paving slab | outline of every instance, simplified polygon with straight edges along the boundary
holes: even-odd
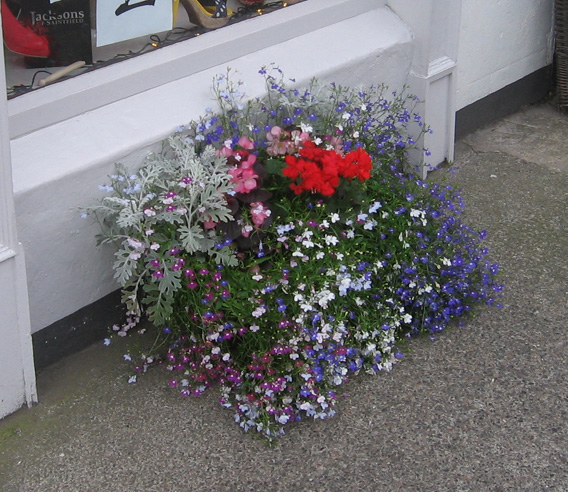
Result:
[[[463,327],[451,328],[432,341],[427,337],[413,340],[403,361],[390,372],[376,377],[362,375],[345,386],[335,419],[294,424],[274,449],[240,430],[229,412],[218,405],[215,390],[197,398],[184,399],[168,388],[162,369],[151,371],[135,385],[126,384],[131,368],[121,357],[136,338],[114,339],[109,348],[100,343],[61,361],[38,375],[40,403],[0,421],[0,488],[3,492],[50,491],[350,491],[568,491],[568,148],[568,119],[545,104],[529,108],[458,141],[455,163],[446,170],[436,172],[429,178],[463,188],[468,221],[479,229],[486,229],[491,256],[501,264],[505,291],[502,309],[480,307]]]

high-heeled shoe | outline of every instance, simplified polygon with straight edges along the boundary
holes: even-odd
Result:
[[[226,0],[215,0],[212,6],[211,1],[203,0],[203,3],[198,0],[180,0],[186,10],[189,18],[192,23],[208,29],[216,29],[224,26],[228,23],[230,19],[226,5]],[[215,10],[211,12],[213,5]]]
[[[4,42],[8,49],[15,53],[30,57],[47,58],[50,53],[49,44],[47,38],[36,33],[30,28],[25,26],[19,22],[7,5],[5,0],[1,0],[2,24]]]

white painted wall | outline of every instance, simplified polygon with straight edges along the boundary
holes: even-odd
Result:
[[[32,118],[42,92],[55,105],[65,103],[65,86],[75,91],[71,100],[90,105],[92,100],[80,101],[80,84],[84,84],[86,93],[98,90],[92,81],[105,76],[112,79],[115,71],[124,72],[130,66],[128,61],[77,78],[10,101],[10,113],[15,135],[11,142],[18,231],[26,252],[32,331],[37,331],[91,303],[117,288],[112,279],[112,251],[97,251],[94,238],[97,228],[79,217],[78,208],[88,204],[100,193],[97,188],[113,170],[113,163],[119,160],[130,166],[137,166],[152,146],[172,132],[176,126],[199,116],[211,104],[210,85],[215,74],[225,71],[227,65],[239,70],[251,96],[263,93],[264,81],[257,73],[261,66],[274,62],[299,83],[305,83],[313,76],[346,84],[369,84],[385,82],[394,87],[401,87],[406,83],[412,60],[412,40],[410,31],[392,11],[385,7],[382,0],[310,0],[286,9],[301,22],[306,23],[310,13],[318,8],[343,7],[337,10],[344,18],[314,30],[308,22],[304,33],[262,49],[255,44],[228,63],[215,63],[215,59],[204,60],[199,52],[195,52],[195,62],[204,69],[162,84],[156,84],[127,97],[114,98],[111,93],[107,102],[64,119],[58,114],[38,115],[41,121]],[[191,41],[160,50],[131,61],[130,65],[164,63],[183,55],[182,50],[195,50],[195,42],[206,50],[209,44],[230,52],[240,52],[234,41],[250,35],[252,26],[266,25],[263,35],[266,40],[279,36],[276,13],[231,26]],[[190,70],[192,54],[188,54],[186,70]]]
[[[462,0],[462,17],[459,41],[457,81],[457,110],[465,107],[543,67],[552,64],[554,31],[553,14],[554,0]]]

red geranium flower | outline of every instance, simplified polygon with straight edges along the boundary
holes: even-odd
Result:
[[[359,148],[345,155],[343,161],[343,165],[341,171],[341,175],[351,180],[356,177],[362,182],[370,178],[370,172],[372,168],[372,163],[371,158],[365,150]]]
[[[328,150],[317,147],[313,142],[305,142],[304,146],[299,152],[299,156],[289,155],[285,157],[286,166],[281,173],[295,181],[289,187],[298,195],[305,191],[318,192],[325,196],[331,196],[339,185],[340,177],[344,177],[350,180],[356,177],[361,181],[369,179],[372,166],[371,157],[362,149],[357,149],[343,157],[334,150]]]

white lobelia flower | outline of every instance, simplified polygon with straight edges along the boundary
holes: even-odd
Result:
[[[252,312],[252,316],[256,318],[260,318],[266,311],[266,310],[263,306],[259,306]],[[252,330],[252,327],[251,328]]]
[[[319,304],[322,308],[326,309],[327,307],[329,302],[335,299],[335,294],[328,290],[325,290],[319,293],[318,305]]]
[[[370,220],[366,221],[363,227],[366,230],[373,230],[377,224],[378,223],[374,220]]]
[[[336,246],[335,245],[339,242],[338,238],[332,235],[326,235],[324,238],[325,243],[329,246],[330,245]]]
[[[315,246],[315,242],[314,244],[311,240],[307,238],[302,241],[302,245],[308,248],[311,248]]]
[[[369,211],[369,213],[376,213],[382,206],[382,204],[380,202],[376,201],[370,206]]]
[[[308,302],[304,300],[300,304],[300,309],[306,312],[312,311],[313,309],[312,305]]]

